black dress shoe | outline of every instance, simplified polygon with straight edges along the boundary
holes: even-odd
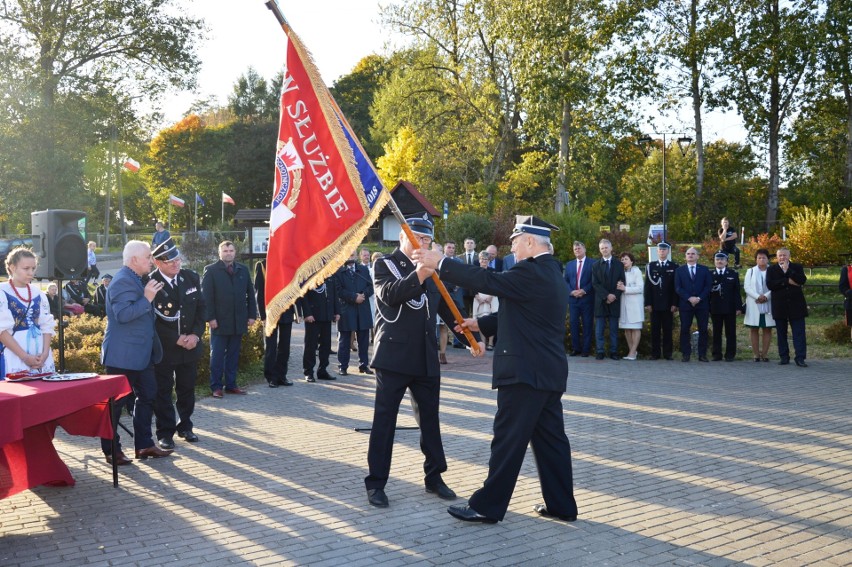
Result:
[[[427,493],[434,493],[440,498],[446,500],[455,500],[457,497],[456,493],[452,490],[441,480],[432,484],[426,484],[425,489]]]
[[[736,359],[732,358],[725,358],[725,362],[732,362]]]
[[[305,377],[305,381],[311,383],[317,382],[313,374],[306,374]]]
[[[602,360],[605,358],[604,354],[600,353],[598,353],[595,358],[597,359],[595,360]]]
[[[172,437],[170,436],[158,440],[158,444],[161,449],[168,450],[172,450],[176,447]]]
[[[285,376],[281,379],[278,380],[277,383],[280,386],[292,386],[293,384],[294,383]]]
[[[533,510],[541,516],[546,517],[557,519],[567,522],[573,522],[577,520],[577,515],[570,515],[556,514],[549,512],[545,504],[538,504],[533,507]]]
[[[385,508],[389,506],[388,499],[383,489],[368,489],[367,491],[368,501],[371,505],[377,507],[381,508]]]
[[[363,366],[359,366],[359,372],[363,374],[369,375],[373,375],[374,373],[368,366],[364,365]]]
[[[661,358],[658,356],[652,356],[651,355],[650,360],[658,360]]]
[[[683,361],[681,362],[689,362],[690,360],[690,355],[683,355],[681,360]]]
[[[338,373],[342,376],[347,376],[348,374],[348,367],[346,368],[340,367]]]
[[[701,362],[709,362],[709,361],[706,356],[699,356],[698,359]]]
[[[281,385],[276,381],[268,381],[268,386],[271,388],[277,388]]]
[[[803,360],[799,359],[795,359],[795,364],[799,367],[808,367],[808,364]]]
[[[579,356],[581,353],[579,351],[575,351],[569,354],[571,355],[568,356],[574,357]]]
[[[778,364],[781,365],[788,365],[790,362],[790,360],[788,359],[781,359]]]
[[[317,372],[317,379],[322,380],[328,380],[326,381],[336,380],[336,378],[325,371],[320,371],[322,372]]]
[[[188,442],[195,443],[199,441],[199,437],[191,430],[186,431],[178,432],[179,437],[180,437]]]
[[[470,522],[494,524],[498,522],[498,520],[484,516],[480,514],[468,506],[462,506],[456,505],[448,507],[448,513],[459,520]]]
[[[620,360],[620,357],[616,354],[611,354],[609,358],[616,361]]]
[[[665,360],[671,361],[673,360],[673,356],[664,356]]]
[[[713,359],[714,362],[718,361],[722,361],[723,359],[723,357],[721,356],[714,356]]]
[[[582,353],[581,357],[589,357],[590,355],[590,353],[585,352],[587,353]]]

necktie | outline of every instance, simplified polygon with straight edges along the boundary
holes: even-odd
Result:
[[[472,253],[468,253],[468,265],[472,265],[473,263],[473,255]]]
[[[694,280],[695,276],[695,268],[694,266],[690,266],[690,276],[691,280]]]
[[[231,264],[226,267],[226,270],[229,275],[233,275],[234,273],[234,271],[233,264]]]
[[[580,283],[582,268],[582,260],[581,258],[578,262],[576,281],[577,279],[576,288],[578,291],[581,287]]]
[[[609,275],[610,273],[610,260],[606,260],[606,274]]]

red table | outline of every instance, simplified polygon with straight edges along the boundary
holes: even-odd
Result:
[[[125,375],[97,377],[78,381],[56,382],[33,381],[21,382],[0,381],[0,498],[4,498],[30,488],[44,484],[56,486],[73,486],[75,482],[68,468],[59,456],[52,443],[57,425],[72,435],[111,438],[114,432],[109,409],[109,401],[127,395],[131,390]]]

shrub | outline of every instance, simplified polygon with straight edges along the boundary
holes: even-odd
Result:
[[[757,250],[761,248],[767,249],[770,253],[770,257],[775,254],[778,249],[784,246],[784,242],[778,234],[769,235],[768,233],[763,233],[755,237],[750,237],[743,247],[743,258],[749,260],[749,263],[752,263]]]
[[[787,244],[791,251],[793,261],[799,262],[807,265],[829,265],[838,263],[838,254],[847,250],[841,250],[837,232],[838,218],[834,218],[830,205],[823,205],[817,211],[807,207],[803,207],[802,211],[793,215],[793,221],[789,224]],[[847,213],[841,210],[841,216]]]
[[[584,214],[573,207],[569,207],[560,213],[550,213],[541,217],[546,221],[560,228],[560,232],[554,231],[551,235],[551,240],[554,246],[555,256],[564,263],[573,258],[573,241],[581,241],[586,245],[588,255],[595,256],[597,249],[597,243],[600,237],[599,225],[585,216]]]
[[[462,254],[464,249],[463,245],[465,238],[473,238],[476,243],[476,247],[477,251],[482,250],[491,243],[490,241],[493,231],[491,220],[483,216],[470,212],[467,212],[452,216],[446,221],[447,240],[452,240],[456,242],[456,254]]]
[[[601,239],[608,239],[612,244],[612,253],[617,258],[623,252],[633,252],[634,240],[629,232],[617,231],[608,231],[606,232],[602,232],[600,236]],[[594,256],[600,256],[593,251],[590,255]]]
[[[829,342],[844,345],[848,345],[852,340],[849,327],[847,327],[844,321],[837,321],[825,328],[824,335]]]

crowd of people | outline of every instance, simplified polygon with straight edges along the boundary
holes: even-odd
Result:
[[[404,393],[410,390],[416,419],[420,427],[425,491],[448,501],[457,498],[441,477],[447,469],[439,423],[440,373],[450,341],[478,356],[495,349],[493,384],[498,393],[488,478],[465,506],[451,506],[448,513],[465,522],[493,523],[503,519],[528,446],[533,446],[545,502],[534,509],[540,515],[572,522],[578,514],[573,494],[570,445],[563,429],[561,399],[567,384],[567,359],[563,342],[567,313],[571,347],[568,355],[636,361],[646,316],[650,317],[651,360],[674,359],[674,315],[678,313],[681,361],[734,361],[737,353],[737,318],[744,313],[755,362],[769,362],[768,351],[775,327],[780,363],[807,367],[805,272],[785,247],[778,250],[773,264],[767,249],[758,250],[741,286],[739,273],[728,266],[731,253],[739,266],[736,236],[723,220],[712,268],[701,264],[697,248],[687,248],[682,266],[675,262],[666,241],[656,245],[657,258],[640,270],[631,251],[615,254],[609,239],[598,241],[599,258],[588,257],[584,242],[573,242],[574,259],[561,266],[554,256],[550,233],[559,229],[533,216],[519,217],[511,236],[512,252],[501,259],[494,244],[477,253],[475,240],[467,237],[458,256],[455,242],[436,243],[430,217],[408,217],[397,248],[390,254],[354,252],[338,272],[296,302],[280,317],[275,331],[265,339],[264,376],[270,388],[294,384],[287,376],[293,322],[303,322],[306,336],[301,368],[305,382],[337,379],[329,370],[333,353],[337,355],[337,374],[347,376],[354,353],[359,374],[376,376],[375,406],[368,451],[367,500],[372,506],[385,507],[397,415]],[[201,337],[210,328],[210,390],[213,398],[247,394],[237,383],[237,365],[244,336],[257,319],[266,322],[266,259],[256,264],[254,274],[236,259],[236,246],[229,240],[218,244],[219,260],[205,267],[201,275],[183,266],[179,248],[159,222],[153,244],[132,240],[123,249],[122,266],[115,275],[103,274],[93,296],[87,282],[99,276],[94,246],[90,246],[85,275],[66,284],[64,291],[51,282],[44,293],[33,281],[38,259],[28,248],[13,249],[5,262],[9,280],[0,284],[0,374],[55,372],[50,344],[60,315],[87,313],[107,319],[101,359],[107,373],[126,375],[133,391],[134,450],[137,459],[168,457],[175,449],[175,436],[191,443],[200,441],[192,426]],[[844,296],[847,325],[852,326],[852,261],[841,270],[840,291]],[[107,463],[131,464],[116,438],[101,440]],[[624,330],[627,355],[619,356],[619,330]],[[337,351],[332,350],[332,323],[337,323]],[[449,293],[439,294],[437,278]],[[788,327],[792,333],[793,351],[788,344]]]

